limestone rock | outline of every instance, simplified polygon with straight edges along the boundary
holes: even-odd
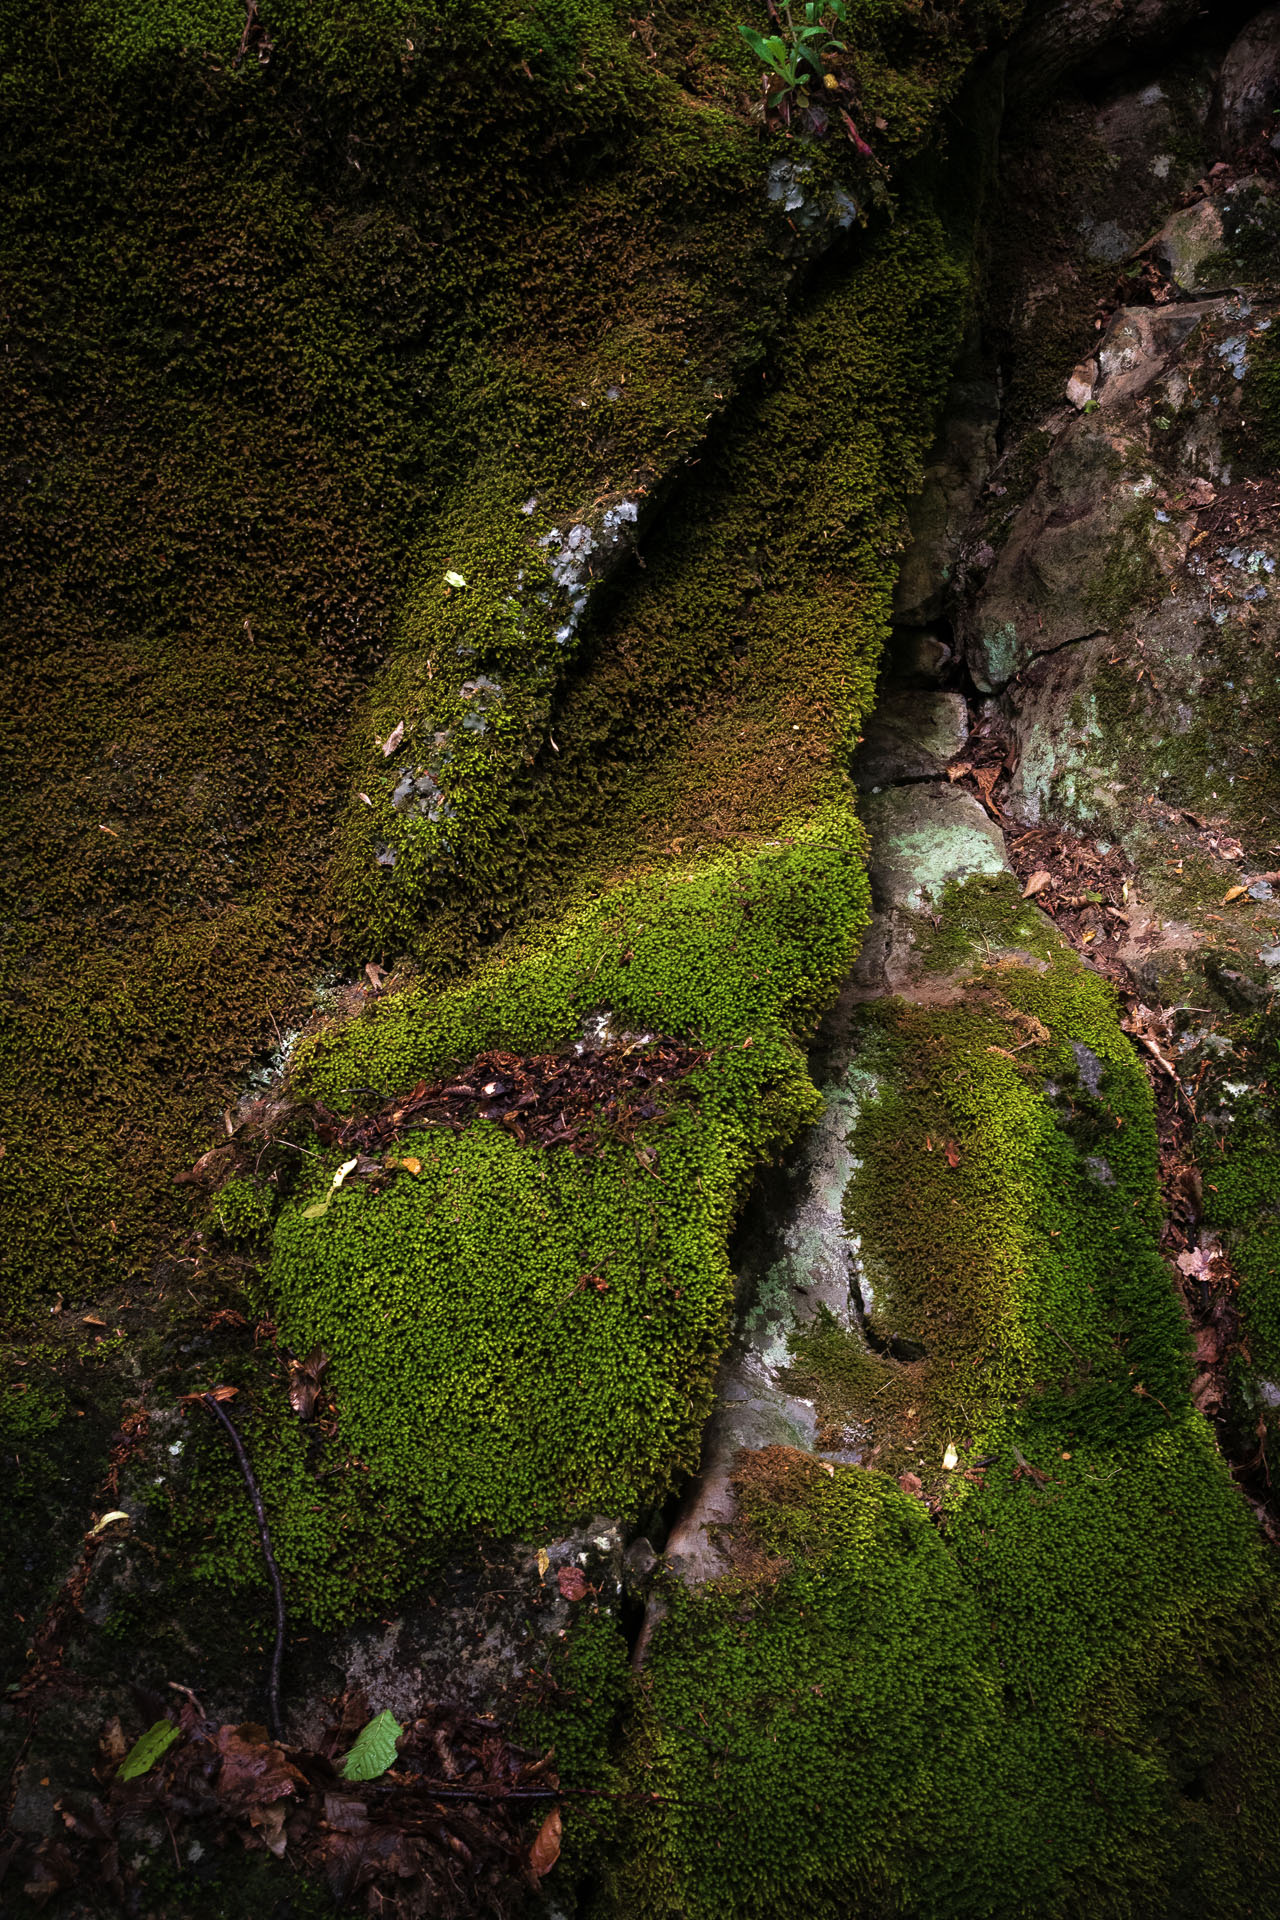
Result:
[[[867,799],[862,810],[871,839],[870,875],[876,908],[903,908],[915,914],[939,898],[949,881],[963,880],[975,874],[997,874],[1007,870],[1003,835],[974,796],[963,788],[942,782],[891,788]]]
[[[968,734],[967,706],[959,692],[891,690],[881,698],[866,725],[863,744],[853,762],[854,783],[863,791],[905,782],[943,777],[946,763],[963,747]]]
[[[926,626],[942,613],[947,595],[947,584],[961,532],[995,459],[999,395],[993,378],[979,372],[952,384],[937,442],[926,470],[921,493],[910,510],[911,543],[904,557],[894,597],[894,621],[911,626]]]
[[[1268,115],[1280,105],[1280,6],[1270,6],[1254,17],[1235,40],[1223,61],[1214,107],[1213,128],[1224,154],[1230,153],[1260,131]]]

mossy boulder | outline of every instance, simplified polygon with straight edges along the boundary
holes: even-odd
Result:
[[[1275,1895],[1265,1833],[1274,1791],[1276,1613],[1261,1548],[1205,1422],[1191,1401],[1188,1335],[1157,1242],[1156,1154],[1150,1093],[1105,986],[1062,951],[1048,964],[995,963],[968,976],[964,996],[866,1008],[845,1219],[864,1274],[869,1328],[909,1334],[921,1358],[841,1360],[860,1336],[821,1325],[796,1341],[798,1377],[875,1443],[854,1468],[783,1449],[741,1454],[725,1572],[707,1586],[671,1585],[651,1644],[629,1762],[635,1787],[659,1794],[665,1810],[636,1819],[636,1862],[616,1876],[610,1911],[813,1913],[1025,1914],[1235,1912]]]

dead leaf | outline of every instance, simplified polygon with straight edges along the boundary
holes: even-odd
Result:
[[[403,740],[405,729],[403,719],[395,726],[382,744],[382,752],[384,757],[388,757],[396,750]]]
[[[950,1140],[945,1143],[944,1152],[948,1164],[953,1170],[959,1166],[962,1156],[956,1143]]]
[[[212,1742],[222,1761],[216,1782],[219,1799],[232,1811],[245,1811],[270,1805],[282,1798],[294,1795],[299,1786],[305,1786],[305,1778],[285,1757],[283,1750],[268,1738],[264,1728],[249,1723],[237,1728],[219,1726]]]
[[[901,1490],[917,1498],[923,1498],[923,1483],[917,1475],[908,1471],[899,1475],[898,1484]]]
[[[284,1831],[285,1811],[278,1803],[263,1807],[252,1807],[249,1812],[250,1825],[257,1833],[268,1850],[277,1858],[282,1858],[286,1848],[286,1839]]]
[[[1023,890],[1022,898],[1030,898],[1048,888],[1052,883],[1052,876],[1047,870],[1038,870],[1030,876]]]
[[[1238,884],[1228,889],[1223,898],[1223,904],[1227,904],[1247,896],[1247,887]]]
[[[303,1360],[289,1360],[290,1380],[289,1399],[292,1409],[304,1420],[311,1418],[319,1393],[319,1379],[330,1363],[330,1357],[317,1347]]]
[[[364,971],[374,991],[380,991],[387,977],[387,971],[372,961],[365,964]]]
[[[567,1565],[559,1568],[557,1572],[557,1583],[561,1597],[567,1601],[574,1603],[582,1600],[588,1591],[588,1584],[582,1571],[577,1565]]]
[[[112,1510],[101,1517],[90,1530],[88,1537],[92,1538],[101,1532],[108,1526],[119,1521],[127,1521],[131,1518],[128,1513],[122,1510]]]
[[[1203,1279],[1207,1277],[1211,1267],[1211,1256],[1200,1248],[1179,1253],[1176,1258],[1176,1265],[1185,1276]]]
[[[540,1579],[544,1578],[549,1568],[549,1556],[545,1548],[540,1547],[537,1552],[536,1562]]]
[[[952,1471],[957,1467],[959,1456],[954,1443],[949,1443],[944,1453],[942,1463],[944,1470]]]
[[[529,1871],[535,1881],[544,1878],[556,1864],[560,1853],[562,1830],[562,1821],[559,1807],[554,1807],[548,1814],[530,1848],[529,1861]]]
[[[86,1314],[82,1316],[82,1324],[93,1327],[101,1328],[105,1328],[107,1324],[105,1320],[98,1316],[93,1314]]]

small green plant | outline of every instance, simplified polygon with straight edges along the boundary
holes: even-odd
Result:
[[[847,80],[825,63],[835,55],[848,52],[848,43],[836,36],[835,26],[847,27],[846,0],[766,0],[771,24],[777,30],[769,35],[742,24],[737,30],[764,67],[764,108],[766,124],[791,129],[793,110],[799,108],[799,130],[821,136],[832,124],[828,108],[836,109],[847,135],[864,159],[873,160],[872,151],[859,132],[847,107],[855,102]],[[819,84],[820,98],[809,92],[812,82]]]
[[[802,22],[795,18],[801,9],[784,0],[780,9],[770,1],[769,10],[772,23],[781,30],[770,36],[742,24],[738,31],[772,76],[776,76],[787,92],[797,92],[813,78],[823,85],[827,81],[822,59],[824,54],[847,50],[846,43],[835,38],[832,23],[848,24],[843,0],[804,0]]]

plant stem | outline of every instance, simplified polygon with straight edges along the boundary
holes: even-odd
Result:
[[[276,1632],[267,1685],[268,1717],[271,1734],[277,1739],[282,1739],[284,1732],[280,1700],[280,1688],[285,1632],[285,1606],[281,1576],[272,1548],[267,1520],[258,1484],[240,1435],[223,1406],[208,1392],[201,1396],[203,1402],[225,1428],[250,1495],[264,1558],[274,1593]]]

